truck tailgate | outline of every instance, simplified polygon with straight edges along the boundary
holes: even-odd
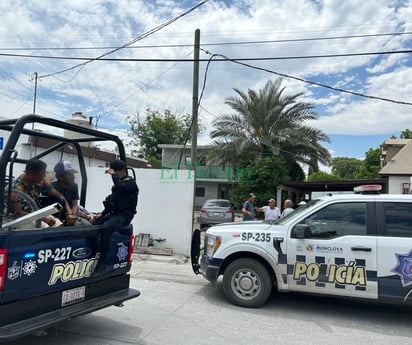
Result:
[[[125,301],[140,296],[140,291],[128,288],[130,275],[114,276],[106,280],[88,284],[88,290],[90,294],[89,299],[63,308],[59,307],[60,305],[61,295],[57,292],[42,296],[34,297],[29,300],[21,301],[6,305],[0,306],[0,342],[9,341],[29,334],[38,329],[45,329],[61,321],[82,315],[113,305],[118,305]],[[24,310],[24,319],[20,316]]]
[[[61,292],[68,291],[62,294],[62,307],[85,298],[86,285],[97,280],[105,279],[111,276],[126,274],[130,270],[129,253],[132,249],[130,245],[132,233],[131,227],[125,227],[112,235],[112,246],[113,270],[107,274],[98,278],[94,278],[93,274],[100,257],[98,250],[98,235],[101,228],[97,226],[89,227],[65,227],[42,230],[22,230],[8,232],[8,244],[7,275],[1,303],[6,304],[14,301],[52,293],[57,291]]]

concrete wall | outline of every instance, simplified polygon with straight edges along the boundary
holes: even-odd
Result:
[[[139,192],[138,211],[133,221],[134,230],[135,234],[142,233],[150,234],[154,238],[167,239],[161,244],[165,247],[174,249],[172,253],[190,256],[193,216],[193,201],[194,181],[186,171],[171,170],[170,173],[155,169],[135,169]],[[88,169],[88,181],[86,208],[91,211],[102,211],[102,202],[110,192],[112,182],[109,175],[104,173],[104,168],[92,167]]]

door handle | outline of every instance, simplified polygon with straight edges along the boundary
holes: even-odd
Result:
[[[372,250],[373,249],[369,247],[355,246],[356,247],[351,247],[351,250],[354,251],[360,251],[371,252]]]

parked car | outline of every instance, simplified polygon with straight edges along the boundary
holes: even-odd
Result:
[[[210,199],[205,202],[200,211],[200,227],[203,228],[207,227],[212,224],[217,224],[230,222],[234,222],[234,213],[229,200],[221,199]]]

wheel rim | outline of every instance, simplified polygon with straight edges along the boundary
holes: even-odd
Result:
[[[237,271],[232,277],[231,282],[232,291],[240,298],[246,300],[250,300],[256,297],[260,293],[261,287],[259,276],[253,270],[249,269],[241,269]]]

